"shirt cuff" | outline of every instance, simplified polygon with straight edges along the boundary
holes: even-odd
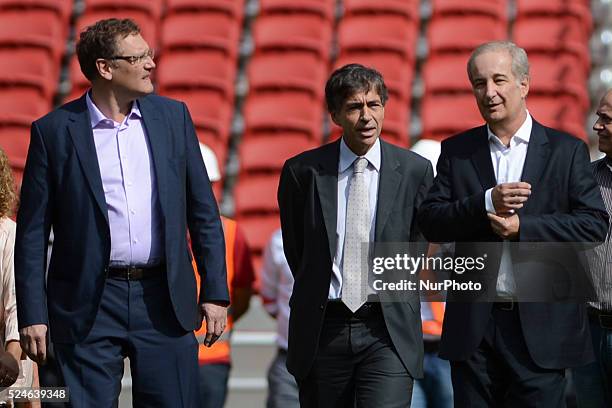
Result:
[[[490,213],[496,214],[492,199],[492,192],[493,188],[491,188],[485,191],[485,207],[487,212]]]

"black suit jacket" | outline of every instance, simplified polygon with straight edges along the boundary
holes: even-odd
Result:
[[[325,312],[332,273],[332,263],[336,248],[337,189],[338,177],[339,148],[340,140],[306,152],[287,160],[282,171],[278,194],[285,254],[295,279],[293,291],[290,301],[289,343],[287,365],[290,372],[298,378],[304,378],[310,370],[317,352],[319,337]],[[431,164],[425,159],[413,153],[387,143],[381,140],[381,165],[376,215],[375,242],[404,242],[418,238],[415,215],[431,184],[433,172]],[[422,357],[423,353],[419,298],[417,292],[405,302],[383,302],[383,312],[387,328],[394,345],[406,369],[415,377],[422,377]]]
[[[590,169],[588,150],[584,143],[570,135],[543,126],[534,120],[521,180],[531,183],[532,193],[522,209],[518,211],[520,222],[519,241],[558,242],[597,242],[604,240],[607,230],[607,215],[601,196]],[[428,240],[442,242],[456,241],[457,255],[483,255],[471,242],[500,241],[499,237],[492,231],[485,210],[485,191],[496,185],[486,126],[481,126],[447,139],[442,143],[436,178],[419,214],[419,225]],[[582,303],[519,303],[519,311],[524,337],[531,356],[538,365],[544,368],[562,368],[586,364],[593,356],[584,304]],[[465,294],[450,291],[444,321],[440,356],[452,360],[464,360],[470,357],[482,340],[491,311],[492,303],[474,302],[452,302],[457,299],[465,300]],[[494,286],[497,278],[501,248],[497,244],[498,252],[486,262],[492,280],[488,284]]]
[[[107,209],[86,100],[84,95],[80,99],[67,103],[32,124],[30,143],[21,192],[21,202],[18,214],[15,256],[15,275],[19,325],[50,324],[53,341],[73,343],[84,339],[93,324],[104,286],[110,255],[110,232]],[[149,95],[138,100],[147,134],[157,182],[163,229],[168,286],[175,315],[186,332],[199,327],[201,321],[194,276],[187,244],[187,226],[191,235],[193,253],[204,283],[200,300],[229,301],[225,268],[225,245],[217,207],[199,148],[193,125],[185,104],[155,95]],[[51,227],[54,231],[54,243],[46,284],[45,273],[47,244]]]

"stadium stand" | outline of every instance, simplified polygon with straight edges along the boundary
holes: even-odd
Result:
[[[457,132],[482,123],[465,73],[467,57],[476,45],[494,39],[511,39],[528,50],[531,66],[531,83],[527,106],[536,119],[587,140],[591,123],[585,119],[605,88],[612,87],[612,5],[602,0],[348,0],[0,0],[0,146],[7,151],[16,175],[20,179],[27,152],[30,121],[48,112],[56,102],[81,96],[88,85],[71,50],[71,32],[77,33],[101,17],[132,17],[141,27],[143,36],[157,52],[155,81],[158,93],[183,101],[188,105],[199,139],[215,151],[221,165],[224,212],[237,217],[254,249],[256,264],[272,231],[279,227],[276,191],[279,171],[287,157],[339,137],[339,131],[326,116],[323,98],[324,83],[331,69],[353,61],[377,68],[384,76],[391,95],[386,110],[383,138],[406,147],[417,142],[436,143]],[[63,90],[58,80],[69,77],[71,89]]]

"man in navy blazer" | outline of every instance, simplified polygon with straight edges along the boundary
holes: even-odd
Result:
[[[150,75],[155,66],[153,54],[134,21],[111,19],[97,22],[81,33],[77,52],[82,71],[92,84],[91,90],[77,100],[67,103],[32,124],[31,138],[22,187],[15,254],[16,284],[21,340],[24,351],[37,362],[44,363],[48,328],[73,407],[115,407],[121,384],[125,356],[131,359],[132,393],[135,406],[198,407],[197,343],[193,334],[205,316],[208,331],[205,343],[210,345],[221,335],[226,323],[226,308],[229,303],[225,269],[224,240],[218,212],[191,119],[185,104],[154,95]],[[187,240],[187,226],[192,242],[192,250],[203,284],[198,300]],[[45,282],[46,248],[51,227],[54,232],[54,245]]]
[[[581,271],[565,260],[575,261],[575,251],[555,258],[559,265],[570,266],[566,272],[557,267],[551,270],[554,274],[546,276],[550,261],[536,263],[539,268],[528,267],[526,253],[517,249],[520,243],[542,242],[555,243],[600,242],[606,237],[608,216],[589,165],[588,148],[582,141],[563,132],[539,124],[526,109],[530,82],[528,57],[524,50],[511,42],[498,41],[482,44],[472,54],[468,62],[468,74],[477,105],[486,124],[463,132],[443,141],[437,167],[437,176],[419,213],[419,224],[424,234],[432,242],[455,242],[455,255],[466,258],[488,255],[483,273],[452,274],[457,281],[475,278],[486,288],[485,293],[455,290],[449,290],[439,355],[451,361],[454,402],[456,408],[515,407],[565,407],[565,368],[586,365],[593,357],[585,307],[571,295],[576,283],[582,280]]]

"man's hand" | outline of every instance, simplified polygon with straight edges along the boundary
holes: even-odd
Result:
[[[487,215],[490,221],[490,225],[495,233],[502,238],[508,240],[518,237],[520,222],[518,215],[516,214],[506,217],[501,217],[494,214],[488,213]]]
[[[203,316],[206,321],[206,336],[204,342],[204,346],[210,347],[217,341],[222,334],[227,323],[227,307],[215,302],[205,302],[201,304],[201,309]]]
[[[531,193],[531,184],[524,182],[514,182],[512,183],[505,183],[499,184],[493,188],[491,195],[492,200],[496,213],[501,215],[506,214],[511,214],[518,209],[523,208],[523,203],[527,201]]]
[[[0,348],[0,387],[8,387],[15,383],[18,377],[19,373],[19,366],[18,362],[13,355],[6,351]]]
[[[44,365],[46,361],[46,338],[47,326],[43,324],[38,324],[25,327],[19,330],[21,347],[28,357],[40,365]]]

